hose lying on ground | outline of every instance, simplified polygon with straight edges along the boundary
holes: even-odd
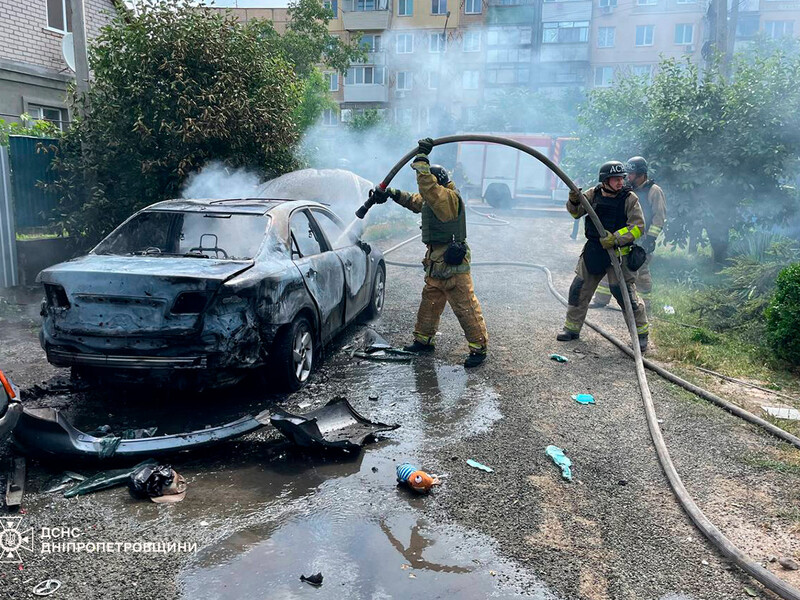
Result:
[[[651,394],[644,370],[645,364],[660,375],[694,393],[765,429],[800,448],[800,439],[762,419],[672,374],[651,362],[643,360],[639,346],[630,296],[622,293],[624,304],[624,315],[631,339],[631,348],[595,324],[586,320],[586,324],[633,357],[649,430],[661,465],[676,496],[684,509],[694,523],[720,552],[762,584],[785,600],[800,600],[800,591],[775,575],[751,559],[722,534],[703,513],[686,490],[670,456],[657,420]],[[518,142],[497,136],[468,134],[443,137],[433,141],[433,146],[457,142],[489,142],[513,147],[535,158],[547,166],[574,192],[580,191],[568,176],[546,156],[536,150]],[[554,287],[550,271],[542,265],[520,262],[491,261],[471,264],[474,266],[509,266],[538,269],[546,273],[548,289],[566,306],[567,301]],[[401,159],[383,180],[379,187],[385,189],[397,173],[420,150],[416,148]],[[603,237],[605,231],[591,205],[579,194],[583,208]],[[625,282],[619,260],[610,249],[609,252],[618,281]],[[388,254],[417,239],[419,234],[396,245],[383,253]],[[419,268],[418,264],[387,262],[388,264]]]

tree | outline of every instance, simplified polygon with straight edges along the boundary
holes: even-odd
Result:
[[[22,135],[36,137],[57,137],[60,133],[60,129],[50,122],[43,120],[34,120],[26,112],[20,115],[20,122],[10,122],[0,119],[0,146],[8,146],[9,142],[8,139],[9,135]]]
[[[186,177],[210,160],[220,160],[233,167],[250,167],[268,178],[298,167],[295,150],[303,128],[309,126],[329,103],[327,90],[315,63],[327,60],[337,68],[362,51],[349,44],[339,44],[316,19],[324,10],[319,0],[300,0],[290,9],[291,19],[286,36],[278,36],[269,21],[239,23],[231,13],[167,0],[141,0],[133,12],[121,12],[95,39],[89,53],[94,79],[88,96],[74,100],[92,107],[85,119],[76,119],[64,137],[60,154],[53,163],[60,176],[54,187],[60,198],[58,224],[86,245],[94,243],[134,211],[159,200],[176,196]],[[300,38],[304,35],[309,36],[301,49]]]
[[[666,189],[669,206],[667,240],[682,246],[706,232],[717,262],[725,261],[730,230],[784,223],[798,208],[798,196],[793,186],[800,148],[800,91],[794,83],[800,73],[800,57],[793,51],[755,46],[734,60],[732,77],[728,82],[716,67],[702,73],[688,61],[664,60],[651,83],[636,77],[623,78],[611,87],[593,90],[579,114],[579,143],[573,145],[567,162],[587,181],[595,181],[597,167],[608,159],[626,160],[630,155],[645,155],[658,182]]]
[[[512,132],[564,134],[574,131],[577,126],[577,107],[583,99],[583,92],[577,89],[556,93],[534,91],[524,88],[514,88],[504,91],[481,105],[478,109],[474,129],[478,131],[498,132],[507,131]]]

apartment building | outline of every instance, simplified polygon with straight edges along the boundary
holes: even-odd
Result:
[[[67,85],[74,80],[74,73],[65,63],[62,53],[62,44],[65,34],[72,31],[72,16],[69,0],[0,0],[0,38],[3,42],[0,46],[0,118],[17,122],[23,112],[35,118],[48,120],[64,128],[70,120],[70,113],[66,101]],[[111,0],[84,0],[85,24],[88,39],[97,36],[100,28],[109,21],[115,10],[115,2]]]

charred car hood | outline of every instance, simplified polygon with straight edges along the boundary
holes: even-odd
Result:
[[[48,309],[55,328],[64,333],[83,335],[164,335],[188,333],[199,329],[201,310],[179,313],[173,310],[180,295],[184,293],[200,293],[209,301],[223,283],[253,266],[253,261],[227,261],[211,259],[168,257],[89,255],[43,270],[38,279],[45,284],[55,284],[63,287],[69,306]]]

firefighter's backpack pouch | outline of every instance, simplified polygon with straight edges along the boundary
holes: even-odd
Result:
[[[454,266],[461,265],[467,254],[467,246],[465,242],[452,241],[448,246],[443,257],[446,264]]]
[[[629,270],[634,272],[643,266],[647,258],[647,254],[644,248],[637,245],[633,245],[630,252],[626,257],[627,266]]]
[[[599,241],[594,239],[589,239],[585,245],[582,253],[585,265],[588,272],[595,275],[605,274],[607,269],[612,264],[607,250],[603,249]]]

